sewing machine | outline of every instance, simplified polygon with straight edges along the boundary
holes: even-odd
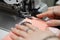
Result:
[[[42,3],[41,1],[35,0],[32,1],[32,0],[0,0],[0,32],[2,33],[0,34],[0,39],[2,39],[4,36],[6,36],[9,32],[11,27],[14,26],[15,24],[20,23],[22,20],[24,20],[26,17],[34,16],[37,15],[37,13],[40,13],[46,11],[48,7],[45,3]],[[3,34],[1,35],[1,34]]]

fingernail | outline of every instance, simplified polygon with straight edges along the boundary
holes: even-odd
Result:
[[[15,24],[15,26],[18,26],[18,24]]]
[[[31,17],[27,17],[28,19],[32,19],[32,15]]]
[[[12,31],[14,28],[11,28]]]
[[[29,19],[32,19],[32,17],[29,17]]]
[[[36,15],[36,16],[40,16],[38,15],[40,14]]]
[[[21,24],[21,25],[25,25],[25,22],[24,22],[22,23]]]

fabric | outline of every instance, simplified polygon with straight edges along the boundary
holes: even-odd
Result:
[[[55,3],[57,4],[60,4],[60,0],[59,0]]]

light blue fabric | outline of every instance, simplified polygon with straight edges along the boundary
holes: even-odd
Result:
[[[0,29],[0,40],[2,40],[8,33],[8,32]]]

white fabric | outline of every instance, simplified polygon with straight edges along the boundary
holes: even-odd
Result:
[[[57,4],[60,4],[60,0],[59,0],[55,3]]]
[[[18,2],[15,0],[4,0],[4,2],[6,2],[8,4],[17,4],[21,2],[23,0],[18,0]]]

